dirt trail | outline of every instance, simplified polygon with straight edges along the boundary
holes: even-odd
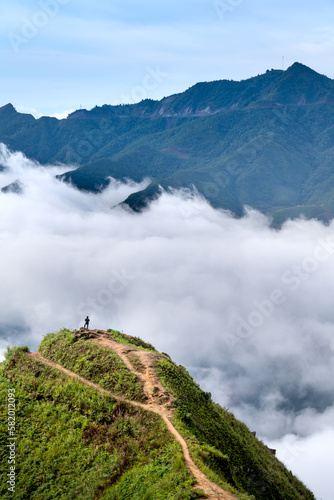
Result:
[[[110,334],[103,332],[97,330],[91,332],[98,337],[89,340],[92,342],[112,350],[118,355],[126,366],[143,384],[143,390],[148,398],[148,405],[156,410],[160,410],[164,409],[169,416],[173,417],[173,412],[167,408],[174,401],[174,397],[165,389],[156,373],[156,362],[157,358],[164,358],[157,353],[147,351],[115,341]]]
[[[196,487],[203,490],[205,494],[205,498],[212,500],[236,500],[236,497],[208,479],[204,473],[200,470],[191,458],[188,446],[185,440],[172,423],[173,411],[168,407],[173,400],[172,396],[167,392],[156,375],[154,362],[158,354],[142,350],[114,341],[107,332],[98,330],[90,332],[98,337],[89,340],[99,345],[113,350],[122,360],[129,370],[137,376],[142,381],[143,385],[144,391],[148,398],[147,404],[125,399],[106,390],[97,384],[90,381],[52,361],[43,357],[39,352],[27,353],[27,355],[33,358],[61,371],[71,377],[95,389],[101,393],[106,394],[119,401],[123,401],[134,406],[143,408],[144,410],[153,412],[159,415],[164,421],[167,427],[181,446],[183,453],[186,467],[195,478],[197,482]],[[129,359],[129,356],[134,356],[139,360],[141,371],[135,369]]]

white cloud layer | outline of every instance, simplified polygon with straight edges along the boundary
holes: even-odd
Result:
[[[304,438],[299,438],[294,435],[287,435],[282,440],[269,442],[268,446],[277,450],[277,456],[286,466],[310,488],[315,492],[317,500],[329,500],[333,495],[333,447],[334,441],[333,414],[332,416],[331,425],[321,431]]]
[[[134,214],[128,209],[115,205],[144,185],[113,183],[100,195],[83,193],[55,179],[54,175],[63,171],[63,167],[42,167],[1,146],[0,164],[7,169],[0,173],[0,188],[18,179],[23,186],[23,194],[0,193],[0,346],[3,350],[7,344],[27,344],[34,350],[45,333],[64,327],[76,328],[82,325],[86,314],[91,315],[91,328],[116,328],[145,339],[186,366],[205,390],[212,392],[214,399],[226,406],[281,453],[282,460],[324,500],[331,500],[331,472],[334,466],[332,451],[334,443],[334,311],[332,298],[334,294],[334,224],[326,226],[315,221],[300,220],[286,223],[280,231],[272,229],[268,220],[259,213],[250,210],[244,219],[235,219],[229,213],[212,209],[206,202],[187,192],[165,193],[142,214]],[[292,461],[287,451],[290,446],[297,457]]]

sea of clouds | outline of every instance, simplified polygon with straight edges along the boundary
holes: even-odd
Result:
[[[22,189],[22,193],[0,192],[0,349],[3,353],[7,345],[27,345],[35,351],[44,334],[65,327],[73,329],[82,326],[86,314],[91,316],[91,328],[114,328],[143,338],[187,368],[204,390],[212,392],[213,399],[229,409],[271,447],[277,449],[277,456],[314,491],[318,499],[331,500],[334,436],[334,224],[326,226],[314,220],[287,221],[280,230],[271,228],[268,218],[249,209],[243,219],[236,219],[228,212],[214,209],[196,194],[188,191],[165,192],[141,214],[133,213],[127,206],[119,204],[131,194],[143,188],[148,182],[122,184],[112,179],[108,188],[100,194],[81,192],[54,177],[70,168],[59,165],[44,167],[0,145],[0,189],[18,180]]]

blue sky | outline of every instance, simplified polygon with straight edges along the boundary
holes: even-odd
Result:
[[[334,53],[334,3],[326,0],[316,2],[296,0],[292,2],[272,0],[172,0],[168,2],[123,0],[23,0],[2,0],[0,7],[0,52],[1,70],[0,79],[1,97],[0,106],[10,102],[19,110],[33,113],[37,116],[43,114],[60,116],[65,112],[83,107],[89,109],[96,105],[134,102],[147,97],[157,99],[186,89],[197,82],[218,79],[243,79],[262,73],[271,68],[282,68],[282,56],[285,56],[285,68],[297,60],[334,79],[333,57]]]

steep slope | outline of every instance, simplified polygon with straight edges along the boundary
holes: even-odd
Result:
[[[313,495],[295,478],[249,430],[228,412],[212,402],[209,394],[201,391],[183,367],[175,365],[167,355],[158,353],[152,346],[135,337],[126,336],[114,331],[89,331],[82,329],[76,332],[63,331],[45,336],[37,353],[29,354],[26,348],[15,348],[9,351],[0,371],[1,395],[1,407],[5,406],[7,388],[15,388],[17,426],[19,430],[16,446],[17,463],[16,478],[17,498],[38,498],[171,499],[205,498],[218,499],[314,499]],[[5,412],[2,412],[1,458],[6,462]],[[1,498],[10,498],[4,479],[1,483]]]

